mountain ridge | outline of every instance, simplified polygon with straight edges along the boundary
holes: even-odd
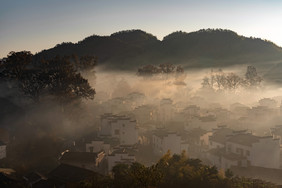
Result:
[[[70,55],[75,54],[79,56],[86,55],[92,55],[97,56],[99,65],[108,70],[137,70],[138,67],[148,64],[156,64],[167,63],[180,64],[185,68],[201,68],[224,67],[241,64],[255,65],[262,68],[266,66],[273,67],[282,62],[282,48],[272,42],[258,38],[240,36],[235,31],[220,29],[201,29],[201,30],[189,33],[181,31],[174,32],[164,37],[163,40],[158,40],[156,36],[141,30],[126,30],[117,32],[107,36],[92,35],[76,43],[61,43],[52,48],[42,51],[36,54],[36,58],[51,58],[57,55]]]

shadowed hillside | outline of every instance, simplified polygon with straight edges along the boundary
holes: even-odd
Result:
[[[242,64],[254,65],[260,68],[273,67],[282,59],[282,49],[269,41],[256,38],[249,38],[241,36],[234,32],[229,30],[215,29],[208,29],[195,32],[187,33],[179,31],[170,34],[161,41],[152,35],[140,30],[133,30],[117,32],[109,36],[98,36],[94,35],[86,38],[78,43],[62,43],[51,49],[45,50],[36,55],[37,58],[51,58],[57,55],[70,55],[75,54],[79,56],[86,55],[94,55],[98,57],[99,65],[107,69],[134,70],[145,64],[154,64],[167,63],[182,64],[184,68],[198,68],[221,67]]]

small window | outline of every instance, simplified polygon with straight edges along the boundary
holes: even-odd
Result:
[[[115,130],[115,135],[119,135],[120,133],[120,131],[119,130]]]
[[[94,146],[90,147],[89,146],[89,150],[92,154],[94,148],[92,147]]]

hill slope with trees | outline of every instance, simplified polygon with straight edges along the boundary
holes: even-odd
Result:
[[[109,69],[135,69],[146,64],[154,64],[167,63],[182,64],[184,68],[188,67],[199,68],[234,65],[241,64],[247,64],[251,65],[262,64],[275,65],[282,57],[282,49],[273,43],[268,41],[257,38],[250,38],[241,36],[234,32],[229,30],[215,29],[205,29],[189,33],[179,31],[169,34],[162,40],[158,40],[155,36],[140,30],[133,30],[121,31],[108,36],[99,36],[95,35],[88,37],[77,43],[62,43],[48,50],[44,50],[36,55],[37,58],[52,58],[58,55],[70,55],[75,54],[79,56],[88,55],[96,56],[99,60],[99,64]]]

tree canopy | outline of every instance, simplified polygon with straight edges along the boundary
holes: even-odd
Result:
[[[169,151],[154,165],[147,167],[137,162],[130,165],[128,164],[118,164],[113,169],[113,178],[108,177],[106,181],[111,181],[113,182],[106,187],[113,187],[117,188],[122,187],[147,188],[160,187],[158,188],[183,187],[190,187],[205,188],[209,187],[216,188],[251,188],[255,187],[260,188],[269,188],[276,187],[274,184],[268,183],[261,180],[238,177],[234,177],[232,172],[230,170],[226,170],[226,172],[219,172],[215,166],[209,166],[202,164],[201,160],[189,158],[184,152],[180,155],[171,155]],[[98,184],[103,184],[104,180],[95,182],[95,184],[87,184],[87,187],[94,187]]]
[[[210,74],[210,76],[205,76],[202,81],[202,87],[205,88],[210,88],[216,90],[232,90],[234,91],[240,87],[247,88],[254,88],[259,87],[262,81],[262,78],[257,74],[256,69],[256,68],[252,66],[248,66],[245,74],[245,78],[241,77],[238,75],[232,72],[230,73],[226,73],[219,69],[216,71],[212,70]]]
[[[75,59],[75,56],[71,57],[57,57],[47,60],[42,60],[38,62],[32,59],[33,55],[27,51],[20,52],[12,52],[5,58],[0,61],[0,77],[7,82],[14,82],[21,93],[35,101],[38,102],[41,96],[51,95],[57,99],[60,103],[67,103],[82,98],[89,99],[93,99],[96,91],[90,86],[87,79],[83,78],[79,71],[87,70],[93,68],[96,64],[96,58],[88,56],[82,57],[79,59]]]

